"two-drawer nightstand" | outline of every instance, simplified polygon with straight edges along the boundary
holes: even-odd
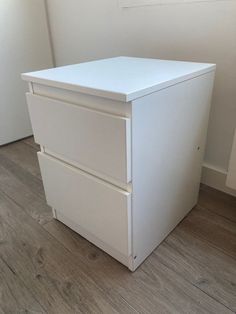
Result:
[[[30,91],[27,95],[29,110],[36,142],[41,145],[41,150],[38,154],[47,201],[53,209],[55,218],[61,221],[134,271],[193,207],[197,201],[208,121],[215,70],[215,65],[208,64],[124,57],[107,59],[24,74],[23,79],[29,81]]]

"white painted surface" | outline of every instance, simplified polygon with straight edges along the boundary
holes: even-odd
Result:
[[[62,222],[67,226],[84,237],[86,239],[100,248],[106,252],[109,252],[110,257],[111,256],[132,270],[130,262],[130,260],[126,253],[125,255],[115,249],[110,245],[103,241],[95,235],[84,228],[80,225],[79,225],[77,221],[74,220],[74,221],[68,218],[68,215],[64,215],[60,212],[59,211],[55,211],[56,216],[55,218]]]
[[[48,155],[57,158],[57,159],[73,166],[76,168],[78,168],[83,171],[89,174],[99,178],[116,186],[124,190],[131,192],[132,190],[132,186],[131,181],[127,182],[123,182],[114,178],[114,177],[107,175],[101,172],[99,172],[95,170],[85,166],[82,164],[73,160],[70,158],[68,158],[63,155],[56,153],[45,147],[44,146],[43,151]]]
[[[202,171],[202,175],[201,182],[216,189],[231,195],[236,196],[236,190],[230,188],[226,186],[227,174],[227,172],[223,169],[217,168],[212,166],[205,163],[204,163]]]
[[[204,152],[214,77],[214,73],[212,72],[150,95],[133,102],[132,125],[132,155],[133,191],[132,203],[133,209],[133,249],[136,256],[135,265],[139,265],[161,242],[196,204],[198,196],[201,173],[201,169]]]
[[[236,190],[236,128],[235,131],[234,140],[233,142],[231,154],[229,165],[229,167],[227,177],[226,185],[231,188]]]
[[[97,1],[91,0],[82,1],[72,0],[49,0],[48,5],[57,66],[121,55],[177,60],[181,60],[216,63],[217,65],[216,78],[213,97],[213,104],[211,112],[205,161],[212,166],[222,168],[227,172],[236,121],[236,99],[235,76],[236,44],[236,1],[223,1],[199,2],[182,4],[149,6],[126,9],[119,8],[118,0],[101,0]]]
[[[95,96],[85,94],[64,89],[57,88],[44,85],[36,84],[38,83],[33,83],[34,94],[64,101],[83,106],[91,109],[95,109],[104,112],[126,117],[131,117],[131,103],[122,102]]]
[[[61,155],[86,167],[106,175],[124,183],[128,183],[131,179],[131,166],[130,123],[130,119],[101,112],[89,109],[76,105],[48,98],[27,93],[27,100],[35,138],[35,141],[49,150]]]
[[[31,135],[32,131],[27,108],[25,97],[24,95],[27,89],[27,85],[21,79],[20,75],[22,72],[51,67],[52,63],[51,53],[46,20],[45,9],[43,0],[2,0],[0,3],[0,58],[1,62],[0,79],[0,91],[1,95],[0,110],[0,145]]]
[[[163,60],[125,57],[118,57],[62,67],[30,73],[23,74],[22,78],[29,81],[54,87],[59,87],[92,95],[123,101],[130,101],[175,84],[202,74],[215,70],[215,64],[195,63]]]
[[[96,237],[121,254],[127,257],[131,254],[131,247],[130,243],[131,239],[130,227],[131,207],[130,208],[131,197],[130,193],[117,188],[99,179],[89,175],[71,166],[61,162],[54,158],[48,156],[42,153],[38,153],[39,160],[47,201],[49,205],[56,209],[56,213],[60,213]]]
[[[96,101],[92,101],[93,109],[83,108],[81,103],[79,105],[32,94],[27,95],[35,135],[42,147],[39,157],[43,180],[48,203],[54,208],[56,218],[67,224],[134,271],[196,203],[198,195],[212,89],[214,77],[214,70],[204,74],[171,86],[132,101],[129,118],[120,117],[96,110]],[[74,158],[93,162],[95,170],[103,165],[105,170],[108,162],[110,168],[108,174],[118,176],[128,163],[132,169],[131,182],[125,186],[112,185],[113,181],[109,181],[109,175],[106,179],[88,165],[85,172],[79,169],[81,163],[71,163]],[[113,159],[106,159],[108,154],[103,154],[109,149],[114,152],[119,161],[124,151],[129,151],[132,146],[132,155],[126,153],[126,157],[132,156],[119,169]],[[101,97],[97,97],[100,109],[107,100]],[[53,86],[53,92],[46,91],[52,96],[61,95]],[[71,94],[75,91],[68,91],[67,96]],[[91,147],[95,148],[91,156]],[[128,101],[127,108],[131,106]]]

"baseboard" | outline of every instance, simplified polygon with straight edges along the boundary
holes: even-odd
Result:
[[[227,171],[224,170],[205,163],[203,166],[202,171],[202,176],[201,181],[202,183],[221,191],[231,195],[236,196],[236,190],[231,189],[226,186],[226,183]]]

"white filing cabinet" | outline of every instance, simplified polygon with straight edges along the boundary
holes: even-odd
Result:
[[[215,70],[215,64],[194,63],[125,57],[107,59],[24,74],[23,79],[29,81],[30,89],[27,98],[35,139],[41,146],[41,150],[38,154],[47,201],[53,209],[55,218],[61,221],[134,271],[193,207],[197,201],[208,121]]]

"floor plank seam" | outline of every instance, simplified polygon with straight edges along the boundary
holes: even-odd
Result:
[[[25,210],[24,206],[20,205],[22,204],[16,203],[18,202],[14,199],[4,191],[0,188],[0,192],[6,196],[8,198],[16,205],[22,210],[23,210],[26,215],[28,216],[35,222],[39,225],[40,225],[40,226],[45,224],[46,223],[50,222],[52,220],[48,221],[47,221],[43,224],[39,223],[39,221],[35,219]],[[52,218],[53,220],[53,217]]]
[[[189,284],[193,286],[199,290],[210,298],[214,300],[217,303],[221,305],[232,312],[233,313],[232,309],[228,308],[227,306],[204,291],[199,287],[195,285],[195,284],[188,280],[184,277],[179,275],[176,271],[172,269],[163,262],[161,261],[159,261],[160,263],[175,273],[177,277],[178,277],[182,279]],[[71,251],[62,243],[49,232],[45,229],[49,234],[50,235],[55,239],[70,253],[76,258],[76,257],[72,251]],[[123,300],[132,308],[133,308],[133,306],[129,304],[127,300],[125,300],[123,296],[118,293]],[[84,265],[86,264],[82,261],[82,262]],[[107,292],[105,291],[102,289],[103,292]],[[136,309],[133,310],[137,311]],[[156,253],[151,253],[154,254]],[[208,243],[207,241],[206,243]],[[138,311],[137,313],[139,313]]]
[[[13,199],[10,195],[0,188],[0,192],[6,196],[8,198],[16,205],[22,209],[29,217],[30,215],[24,210],[23,206],[22,206]]]
[[[195,284],[189,280],[184,276],[182,276],[177,272],[162,261],[158,260],[159,264],[160,263],[175,273],[178,277],[183,279],[190,284],[202,292],[206,295],[211,298],[215,301],[231,311],[233,311],[233,310],[211,295],[207,293],[207,292],[203,290]],[[157,256],[155,252],[153,253]],[[167,245],[169,244],[167,243],[166,243]]]
[[[0,258],[2,261],[13,274],[17,277],[19,282],[24,286],[27,291],[35,301],[37,303],[38,303],[45,313],[47,313],[46,309],[44,307],[38,299],[36,298],[35,297],[32,293],[30,287],[27,286],[24,281],[23,282],[19,276],[18,276],[17,272],[14,271],[8,264],[2,256],[0,256]],[[6,223],[9,227],[11,229],[13,228],[6,222]],[[15,299],[13,292],[12,294]],[[16,299],[15,298],[16,302],[17,303],[18,303]],[[10,286],[9,289],[11,292]]]
[[[196,238],[207,243],[208,245],[217,250],[228,257],[229,257],[235,260],[236,262],[236,257],[231,255],[217,246],[211,242],[205,239],[204,239],[200,236],[199,236],[197,232],[193,231],[191,231],[192,235],[196,236]]]
[[[234,221],[234,209],[236,198],[229,198],[216,190],[208,190],[207,186],[201,188],[199,201],[194,209],[172,231],[173,235],[163,241],[162,247],[156,249],[149,258],[135,273],[129,273],[119,266],[115,260],[108,258],[101,249],[95,262],[89,258],[94,252],[94,245],[69,229],[65,229],[63,224],[56,221],[49,215],[50,209],[45,199],[36,154],[40,148],[35,144],[32,136],[20,141],[13,143],[12,147],[0,149],[0,170],[2,170],[0,193],[0,221],[2,217],[0,228],[0,238],[3,244],[0,248],[1,277],[0,290],[0,313],[15,313],[33,310],[32,306],[40,310],[36,313],[61,313],[62,304],[66,313],[92,313],[101,313],[109,308],[108,313],[164,313],[166,309],[168,313],[235,313],[235,259],[236,221]],[[23,268],[32,263],[32,268]],[[7,292],[1,295],[1,288]],[[86,302],[90,302],[90,296],[92,301],[91,306]],[[38,279],[45,279],[40,282],[40,289]],[[55,263],[59,266],[54,270]],[[86,289],[80,292],[80,287]],[[88,299],[82,300],[88,294]],[[70,271],[66,271],[70,264]]]
[[[21,170],[29,175],[35,177],[33,178],[39,181],[38,183],[42,185],[43,183],[42,184],[42,179],[30,173],[31,172],[24,170],[26,169],[21,168]],[[14,175],[14,173],[12,172],[7,168],[3,165],[2,165],[0,161],[0,165],[3,169],[4,168],[5,171],[11,175]],[[42,195],[41,193],[33,193],[42,200],[45,201],[45,194]],[[15,178],[19,181],[24,185],[26,184],[20,180],[16,175]],[[16,166],[20,168],[18,165]],[[1,156],[1,152],[0,154]]]
[[[28,214],[27,213],[24,209],[11,199],[7,194],[3,192],[3,194],[19,207],[25,213],[29,216],[30,220],[32,220],[33,223],[38,223],[38,224],[42,230],[48,234],[50,238],[52,238],[62,247],[70,254],[72,254],[76,259],[76,257],[73,252],[72,252],[62,243],[55,237],[50,233],[40,224]],[[107,291],[104,289],[99,285],[94,280],[92,276],[89,276],[90,280],[91,279],[98,290],[99,291],[104,294],[107,295]],[[84,265],[84,267],[88,267],[87,266],[81,259],[80,263]],[[117,292],[116,291],[116,295],[120,297],[123,297]],[[126,300],[127,305],[132,309],[132,307]],[[110,301],[113,302],[113,301],[112,297],[109,297]],[[92,269],[89,270],[92,272]],[[82,272],[85,274],[87,274],[83,272],[85,271]],[[36,301],[38,301],[37,298]],[[40,302],[39,304],[41,305]],[[113,306],[115,306],[114,304]]]
[[[160,260],[157,261],[166,267],[166,268],[171,270],[172,271],[180,278],[181,278],[199,290],[210,298],[212,299],[219,304],[220,304],[229,310],[233,313],[235,313],[233,309],[230,308],[224,304],[220,301],[216,299],[216,298],[209,294],[205,291],[203,290],[195,284],[186,278],[187,277],[182,276],[179,274],[173,269],[167,265],[162,261],[158,261]],[[155,253],[154,254],[157,256]]]
[[[135,309],[123,296],[119,294],[122,300],[124,300],[125,303],[134,311],[136,311],[134,312],[140,314],[140,312]]]
[[[118,307],[113,303],[114,301],[110,295],[108,297],[108,291],[105,290],[99,285],[94,281],[93,277],[89,275],[82,270],[80,268],[80,271],[92,281],[97,290],[108,298],[108,300],[112,302],[114,308]],[[39,228],[41,228],[43,232],[47,233],[49,237],[55,241],[56,241],[59,246],[60,247],[65,249],[69,254],[74,256],[74,254],[66,247],[65,247],[63,243],[62,243],[45,229],[41,224],[38,224]],[[64,298],[59,291],[60,294],[62,298],[71,309],[73,311],[73,309]],[[8,199],[12,201],[10,197],[5,193],[3,192],[2,194]],[[33,224],[36,223],[38,223],[29,215],[28,215]],[[13,201],[19,208],[21,210],[25,213],[24,209],[21,207],[20,207]],[[84,267],[88,267],[87,266],[82,260],[81,263]],[[120,297],[121,297],[119,293],[117,292],[116,291],[116,295]],[[6,222],[10,229],[12,229],[12,227]],[[36,300],[38,302],[40,306],[41,305],[37,298]],[[23,285],[28,289],[29,289],[25,284]],[[36,298],[33,295],[34,299]],[[72,312],[72,313],[76,313],[77,312]],[[130,304],[129,307],[131,308]],[[42,307],[43,309],[45,308],[43,307]]]
[[[36,175],[25,169],[14,161],[11,160],[5,156],[6,155],[2,153],[0,149],[0,154],[1,158],[8,162],[8,167],[10,162],[10,164],[12,164],[17,167],[23,172],[27,173],[28,175],[33,177],[37,179],[35,180],[39,180],[40,184],[42,181],[42,179]],[[0,162],[0,165],[10,173],[13,173],[14,175],[14,172],[12,172],[8,169],[10,168],[5,166],[7,165],[4,165],[4,164]],[[18,178],[17,176],[14,177]]]
[[[40,225],[49,235],[51,237],[59,243],[68,253],[72,254],[74,258],[79,258],[70,250],[59,240],[46,229],[44,228],[45,224],[44,225]],[[126,300],[123,297],[119,292],[115,291],[116,295],[123,299],[124,299],[125,303],[132,309],[133,309],[133,306]],[[95,282],[94,283],[101,292],[106,294],[107,293],[106,289],[104,289],[97,284],[96,281],[94,281],[92,276],[91,275],[91,279]],[[86,267],[88,267],[85,262],[81,260],[80,262]],[[90,268],[90,271],[93,275],[93,270],[94,269]],[[137,311],[136,308],[135,311]],[[118,261],[113,261],[116,262]],[[138,311],[137,313],[139,313]]]
[[[35,150],[36,152],[40,150],[40,149],[36,147],[32,144],[28,142],[24,141],[23,142],[24,144],[29,146]]]
[[[227,220],[232,223],[236,225],[236,221],[230,219],[230,218],[215,212],[215,211],[210,209],[206,207],[201,205],[196,205],[201,209],[206,210],[215,215]],[[235,210],[235,217],[236,215],[236,208]]]
[[[194,284],[192,284],[193,286],[197,288],[205,294],[216,302],[220,304],[225,307],[225,308],[229,310],[234,314],[235,314],[234,310],[230,308],[224,304],[220,301],[216,299],[216,298],[211,295],[210,295],[206,292],[204,291],[199,287]]]
[[[27,142],[23,142],[23,144],[30,147],[34,152],[34,153],[38,154],[37,153],[40,149],[41,148],[37,148],[33,145]]]

